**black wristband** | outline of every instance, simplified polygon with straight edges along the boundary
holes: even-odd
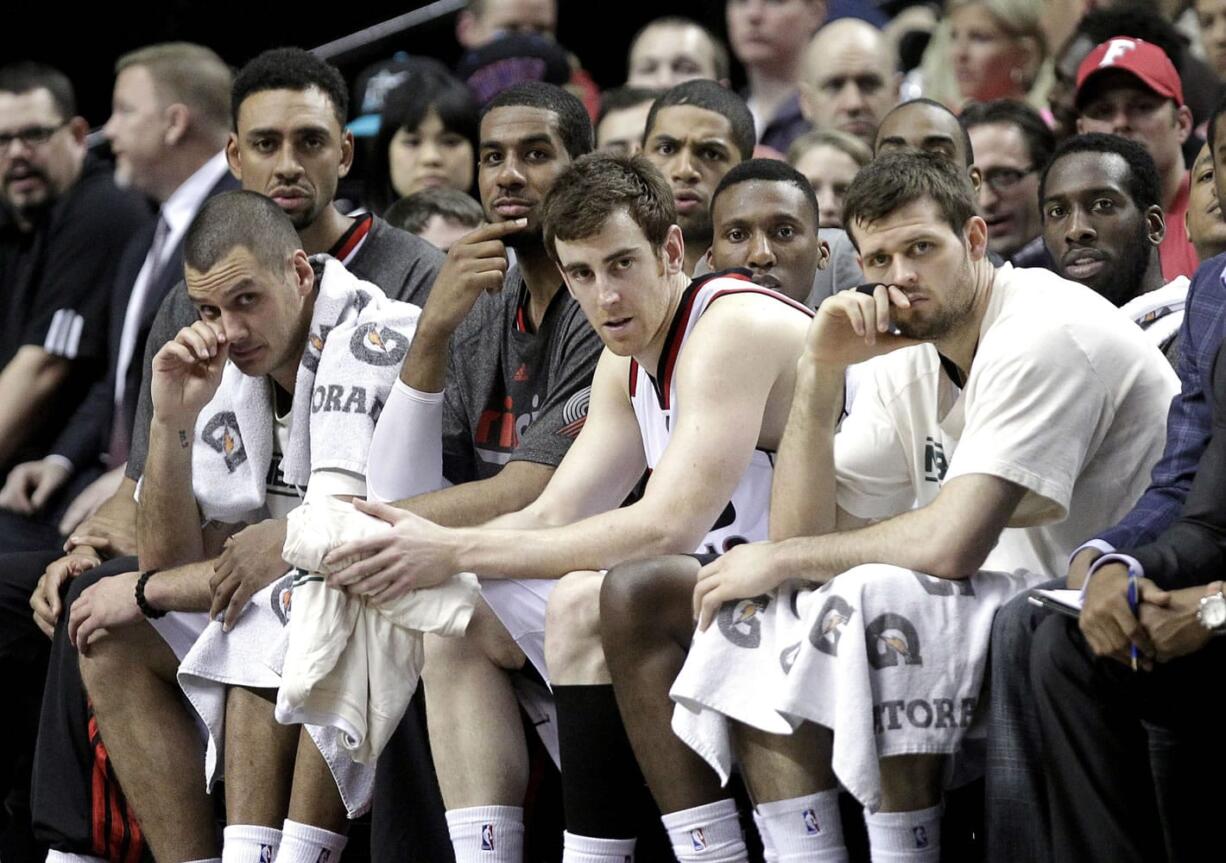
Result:
[[[148,602],[145,596],[145,587],[150,577],[159,572],[159,569],[152,569],[141,573],[135,587],[135,599],[139,609],[146,618],[151,619],[157,619],[166,615],[167,611],[153,608]]]

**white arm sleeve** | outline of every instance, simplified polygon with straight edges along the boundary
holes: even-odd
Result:
[[[367,491],[369,499],[386,502],[408,498],[443,487],[442,464],[442,427],[444,394],[417,391],[397,379],[377,423],[372,439],[367,465]]]

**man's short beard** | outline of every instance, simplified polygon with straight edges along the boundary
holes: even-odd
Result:
[[[530,223],[528,227],[522,231],[507,235],[502,238],[504,245],[521,253],[543,250],[543,232],[539,224],[535,225]]]
[[[1095,289],[1115,306],[1121,307],[1140,294],[1143,280],[1149,264],[1152,247],[1149,238],[1146,225],[1142,223],[1133,242],[1129,246],[1124,257],[1118,261],[1118,265],[1103,275],[1100,287]]]
[[[959,326],[969,315],[974,303],[974,272],[968,255],[963,261],[957,279],[962,289],[952,298],[956,301],[961,300],[961,294],[965,294],[965,302],[960,302],[956,305],[948,304],[933,317],[923,321],[899,321],[897,325],[898,333],[906,337],[927,341],[936,341],[946,336]]]

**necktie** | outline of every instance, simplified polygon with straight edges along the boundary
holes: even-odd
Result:
[[[131,430],[129,425],[136,408],[135,401],[139,396],[140,369],[143,362],[143,348],[138,337],[127,366],[125,377],[124,397],[121,404],[116,404],[113,413],[107,460],[112,468],[127,461]],[[159,215],[152,243],[146,258],[148,277],[145,282],[140,314],[135,323],[139,331],[145,330],[155,314],[163,298],[155,288],[164,265],[162,258],[169,232],[169,226],[163,216]]]

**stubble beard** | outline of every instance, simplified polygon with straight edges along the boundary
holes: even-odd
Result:
[[[966,320],[972,309],[974,301],[974,271],[968,254],[963,259],[955,278],[956,290],[950,293],[948,301],[930,317],[925,320],[915,320],[899,321],[897,325],[898,332],[905,337],[928,341],[936,341],[948,335]]]

